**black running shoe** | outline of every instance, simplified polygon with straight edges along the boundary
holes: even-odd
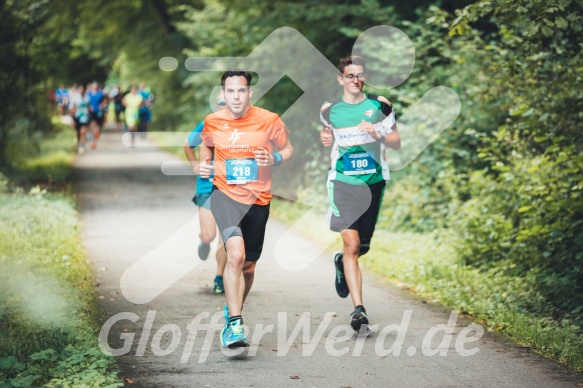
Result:
[[[337,252],[334,256],[334,261],[336,270],[335,281],[335,287],[338,294],[341,298],[346,298],[349,294],[349,290],[344,274],[343,263],[342,258],[343,260],[343,253]]]
[[[367,316],[366,312],[363,306],[357,306],[353,312],[351,314],[351,323],[350,321],[351,326],[355,331],[360,332],[361,326],[364,325],[368,325],[369,322]]]
[[[211,248],[210,244],[205,244],[201,242],[200,243],[198,247],[198,254],[200,259],[204,261],[205,260],[208,258]]]

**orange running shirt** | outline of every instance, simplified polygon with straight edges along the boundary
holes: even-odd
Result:
[[[272,197],[271,191],[272,167],[258,167],[255,161],[253,151],[265,147],[270,154],[274,152],[274,145],[278,148],[282,148],[287,142],[289,132],[278,115],[267,110],[250,105],[248,112],[242,117],[235,119],[230,117],[228,109],[221,110],[207,116],[204,121],[204,129],[201,135],[204,145],[208,147],[214,147],[214,161],[215,173],[213,184],[232,199],[240,203],[249,204],[268,205]]]

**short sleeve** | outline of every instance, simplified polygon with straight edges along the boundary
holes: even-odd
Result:
[[[270,134],[270,140],[279,148],[281,148],[287,143],[289,131],[286,127],[283,121],[278,117],[274,122],[271,129]]]
[[[207,124],[203,126],[200,136],[201,136],[201,143],[205,145],[207,147],[214,147],[214,138],[212,130],[212,122],[208,120],[207,121],[208,117],[202,122]]]
[[[204,121],[202,121],[192,130],[187,139],[190,147],[193,148],[198,146],[202,143],[202,139],[201,135],[204,127]]]

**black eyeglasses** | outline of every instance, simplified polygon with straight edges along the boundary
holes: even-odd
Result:
[[[355,75],[353,74],[343,74],[343,77],[351,81],[352,81],[355,79],[358,81],[364,81],[366,75],[362,73],[360,74]]]

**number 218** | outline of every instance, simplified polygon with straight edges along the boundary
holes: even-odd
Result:
[[[249,167],[234,167],[233,172],[233,176],[250,176],[251,174],[251,168]]]

